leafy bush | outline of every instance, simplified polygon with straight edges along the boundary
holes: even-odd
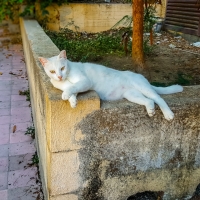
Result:
[[[19,95],[25,95],[26,97],[26,101],[30,101],[30,90],[28,89],[29,90],[25,90],[23,91],[19,90]]]
[[[150,5],[149,7],[148,5],[148,7],[144,9],[144,32],[150,32],[150,31],[153,27],[157,20],[156,16],[155,15],[156,11],[155,6]]]
[[[34,155],[33,155],[31,160],[32,160],[31,166],[32,165],[38,165],[39,163],[39,158],[37,152],[36,151]]]
[[[36,2],[40,3],[40,6],[43,14],[48,14],[47,10],[46,9],[50,4],[55,3],[59,5],[63,4],[61,3],[66,3],[70,1],[66,0],[1,0],[0,3],[0,22],[3,20],[8,18],[13,19],[14,15],[18,10],[18,13],[21,6],[22,5],[26,5],[25,9],[24,10],[20,15],[22,16],[31,15],[34,13],[35,5]]]
[[[13,17],[16,9],[17,11],[19,8],[19,4],[20,6],[23,2],[23,0],[1,0],[0,3],[0,21],[2,21],[4,19],[9,17],[9,18],[13,19]]]
[[[121,43],[121,38],[122,34],[128,29],[119,29],[106,31],[98,33],[75,32],[72,31],[66,28],[65,29],[61,29],[61,31],[59,32],[53,32],[46,30],[47,35],[48,35],[60,50],[66,49],[68,58],[74,61],[79,61],[83,62],[88,61],[97,61],[103,56],[110,54],[124,55],[124,52],[123,47]]]
[[[25,135],[29,135],[33,138],[31,139],[35,139],[35,127],[33,126],[29,126],[31,127],[28,127],[25,133]]]

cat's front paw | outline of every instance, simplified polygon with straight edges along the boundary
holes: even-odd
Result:
[[[62,99],[64,100],[68,100],[71,96],[68,92],[64,91],[62,94]]]
[[[75,108],[77,104],[77,100],[75,95],[73,95],[69,98],[70,106],[73,108]]]

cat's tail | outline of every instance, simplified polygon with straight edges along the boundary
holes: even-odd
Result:
[[[163,87],[158,87],[152,86],[155,91],[159,94],[169,94],[181,92],[183,91],[183,87],[179,85],[171,85],[173,86]]]

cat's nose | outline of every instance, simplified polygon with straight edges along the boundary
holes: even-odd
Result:
[[[58,76],[59,80],[62,80],[62,76]]]

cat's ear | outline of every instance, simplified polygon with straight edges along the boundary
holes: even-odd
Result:
[[[47,65],[48,61],[47,59],[42,57],[38,57],[39,60],[43,66],[44,67],[46,63]]]
[[[67,59],[66,52],[65,50],[62,50],[59,55],[59,58],[62,58]]]

